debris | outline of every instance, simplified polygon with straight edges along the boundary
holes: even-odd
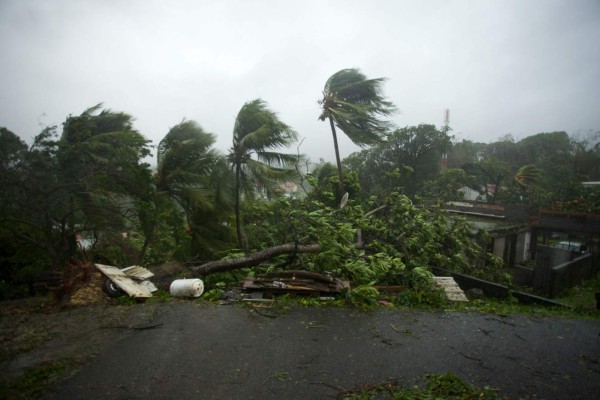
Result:
[[[154,274],[150,271],[145,268],[138,266],[132,266],[125,268],[121,269],[121,271],[133,279],[140,280],[138,281],[143,281],[148,279],[154,276]]]
[[[255,298],[243,298],[245,299],[241,299],[245,302],[252,303],[252,302],[261,303],[271,303],[275,300],[271,299]]]
[[[289,270],[269,273],[246,279],[242,283],[243,290],[252,291],[262,291],[269,295],[287,293],[313,295],[339,293],[351,287],[349,281],[343,281],[330,275],[311,271],[301,270]]]
[[[91,265],[85,265],[76,269],[74,268],[70,269],[70,279],[78,283],[73,285],[73,290],[69,298],[69,304],[77,306],[106,302],[109,300],[103,291],[102,286],[106,278],[102,273]],[[74,275],[76,270],[79,275]],[[75,276],[77,276],[78,280],[74,280]],[[83,279],[87,275],[87,279]]]
[[[220,299],[223,301],[238,301],[242,300],[242,297],[241,293],[237,290],[230,290],[221,294]]]
[[[123,325],[103,326],[100,328],[104,329],[121,329],[142,330],[147,330],[156,328],[164,325],[164,323],[157,323],[157,324],[142,326],[135,326]]]
[[[335,297],[329,296],[322,296],[318,298],[320,299],[318,300],[323,301],[335,301]]]
[[[467,302],[469,301],[462,290],[455,281],[453,277],[433,277],[435,285],[443,288],[447,299],[450,301],[459,302]]]
[[[203,294],[204,290],[204,284],[202,280],[198,279],[180,279],[172,282],[170,288],[170,292],[171,296],[176,297],[199,297]]]
[[[142,267],[136,266],[129,267],[122,270],[115,267],[101,264],[95,264],[96,268],[102,272],[116,286],[130,296],[133,297],[142,299],[152,297],[152,292],[158,289],[152,284],[145,283],[148,278],[153,276],[153,273]]]

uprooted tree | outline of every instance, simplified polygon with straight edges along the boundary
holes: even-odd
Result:
[[[492,264],[496,267],[499,260],[484,251],[473,236],[470,226],[463,220],[451,219],[440,210],[415,204],[410,198],[393,192],[384,202],[370,205],[367,213],[362,206],[351,201],[342,209],[330,207],[316,200],[281,199],[270,203],[256,204],[248,209],[246,214],[249,237],[253,238],[254,250],[247,253],[234,254],[221,260],[214,261],[191,267],[193,271],[201,276],[238,269],[266,267],[270,272],[278,262],[319,272],[329,272],[339,277],[350,280],[358,287],[379,284],[416,286],[431,285],[431,266],[474,273],[474,269]]]

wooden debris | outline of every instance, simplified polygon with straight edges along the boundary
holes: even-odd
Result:
[[[317,295],[321,293],[338,293],[350,287],[350,283],[333,277],[329,275],[316,272],[301,270],[288,270],[260,275],[256,277],[247,279],[242,282],[242,287],[248,291],[264,291],[271,294],[293,293],[302,294]]]
[[[458,285],[455,281],[453,277],[433,277],[435,285],[443,288],[447,299],[454,302],[468,302],[468,299],[462,289]]]

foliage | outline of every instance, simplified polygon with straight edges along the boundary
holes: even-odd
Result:
[[[3,130],[1,139],[8,146],[2,152],[0,177],[5,185],[0,200],[0,237],[6,250],[3,261],[9,270],[10,280],[14,283],[31,281],[38,271],[46,269],[59,270],[75,258],[85,257],[83,250],[93,257],[102,256],[99,250],[106,249],[113,252],[112,238],[126,232],[137,216],[133,199],[144,196],[150,190],[151,176],[149,165],[142,161],[150,152],[148,141],[132,127],[132,116],[103,109],[98,104],[77,116],[69,116],[64,123],[60,137],[56,127],[48,127],[35,137],[29,148]]]
[[[519,204],[527,204],[553,208],[557,204],[567,204],[579,198],[586,198],[588,194],[582,188],[580,182],[600,180],[600,147],[597,141],[600,137],[597,133],[581,138],[571,137],[565,132],[548,132],[529,136],[517,142],[509,135],[491,144],[475,143],[465,141],[454,144],[448,154],[448,166],[461,168],[477,179],[478,185],[486,194],[489,201]]]
[[[259,249],[283,243],[318,243],[321,247],[321,252],[313,254],[293,254],[289,257],[279,259],[283,268],[307,268],[314,271],[329,272],[338,277],[352,281],[355,287],[346,295],[349,302],[360,307],[373,306],[379,295],[373,285],[399,285],[411,288],[397,300],[402,305],[426,304],[438,306],[444,301],[441,293],[432,289],[432,266],[466,272],[477,268],[484,270],[485,264],[494,258],[478,246],[472,235],[470,226],[461,219],[450,219],[438,210],[418,206],[406,196],[393,192],[382,205],[375,203],[370,207],[385,206],[371,216],[353,199],[343,208],[332,208],[310,197],[303,201],[295,199],[282,199],[272,202],[253,203],[252,207],[247,209],[248,231],[255,240],[254,244]]]
[[[323,98],[318,102],[321,106],[321,113],[318,119],[329,121],[334,143],[334,147],[338,172],[339,196],[341,197],[344,192],[342,167],[337,139],[336,126],[341,130],[356,144],[363,147],[379,142],[391,127],[391,123],[383,118],[388,116],[395,112],[395,107],[392,102],[386,100],[382,93],[382,85],[386,78],[369,79],[357,69],[352,68],[341,70],[332,75],[326,82],[323,92]]]
[[[421,195],[425,198],[436,200],[452,201],[455,200],[464,200],[464,194],[458,190],[467,187],[479,191],[478,185],[475,176],[467,174],[463,169],[457,168],[449,168],[440,172],[438,176],[428,181],[424,182],[420,191]]]
[[[344,132],[355,144],[362,146],[377,143],[390,128],[392,124],[381,118],[391,115],[395,110],[393,103],[385,99],[382,93],[382,85],[386,78],[369,79],[357,69],[351,68],[338,71],[327,80],[323,92],[323,97],[320,102],[322,110],[319,120],[332,120],[336,126]]]
[[[486,400],[497,399],[501,399],[496,390],[487,386],[480,388],[474,386],[466,383],[452,373],[447,373],[443,374],[432,374],[426,375],[426,385],[422,388],[417,385],[411,387],[401,386],[393,382],[388,382],[376,385],[365,385],[359,389],[342,392],[340,398],[345,400],[356,399],[365,400],[381,398],[383,394],[387,394],[387,397],[398,400],[438,400],[453,399],[457,400],[478,399]]]
[[[171,231],[172,239],[171,254],[173,258],[184,260],[209,258],[215,252],[227,247],[231,241],[231,235],[228,223],[230,214],[233,210],[234,191],[231,183],[233,179],[223,156],[216,153],[212,147],[215,139],[213,135],[204,131],[195,121],[184,121],[170,130],[159,144],[157,154],[157,172],[155,176],[156,191],[148,198],[138,203],[141,227],[144,233],[145,241],[142,248],[142,255],[149,245],[152,250],[152,241],[161,241],[166,244],[165,234]],[[167,251],[160,252],[167,256]]]
[[[211,168],[217,157],[211,147],[214,143],[214,135],[206,133],[195,121],[184,121],[170,129],[166,136],[160,142],[157,149],[157,171],[155,177],[155,183],[157,191],[170,197],[185,211],[189,219],[193,209],[198,208],[210,209],[214,208],[210,198],[210,193],[207,188],[207,180],[210,175]]]
[[[596,307],[596,300],[595,295],[600,292],[600,273],[597,273],[595,276],[577,286],[568,289],[562,292],[556,299],[557,301],[572,307],[575,311],[580,313],[594,315],[600,318],[600,312]]]
[[[18,378],[13,378],[5,377],[0,380],[0,393],[2,393],[3,398],[17,400],[38,398],[42,396],[48,388],[55,384],[67,371],[72,370],[76,367],[76,363],[72,360],[68,359],[64,359],[52,362],[44,363],[38,366],[27,369],[23,375]]]
[[[289,167],[298,162],[298,156],[294,154],[287,154],[274,151],[280,148],[289,146],[297,137],[297,133],[289,126],[281,121],[274,112],[268,109],[266,104],[261,98],[243,104],[236,118],[233,135],[233,145],[228,154],[228,160],[233,166],[235,173],[235,192],[236,200],[235,204],[237,236],[240,248],[244,249],[248,247],[246,237],[243,230],[241,214],[241,203],[242,197],[251,198],[256,195],[276,196],[281,193],[280,183],[296,175],[296,170]]]
[[[402,128],[386,135],[386,140],[375,145],[371,148],[352,155],[343,162],[347,168],[358,173],[361,187],[367,188],[367,194],[383,197],[394,191],[400,191],[408,195],[413,195],[418,192],[425,181],[434,179],[439,173],[442,166],[442,156],[451,145],[451,138],[445,129],[437,129],[434,125],[426,124]]]
[[[379,291],[370,284],[366,284],[355,287],[348,291],[347,296],[349,303],[358,308],[363,309],[371,308],[377,305],[377,298],[379,295]]]

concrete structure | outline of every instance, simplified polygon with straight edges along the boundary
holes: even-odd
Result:
[[[549,296],[554,296],[562,290],[590,277],[600,269],[600,215],[559,212],[524,206],[481,203],[465,201],[463,202],[450,202],[444,207],[447,212],[463,215],[476,227],[487,230],[492,238],[490,243],[485,244],[490,252],[504,260],[506,266],[512,270],[515,283],[533,287]],[[556,247],[561,241],[578,242],[585,244],[577,251],[569,251]],[[582,257],[582,248],[588,253],[588,257]]]

